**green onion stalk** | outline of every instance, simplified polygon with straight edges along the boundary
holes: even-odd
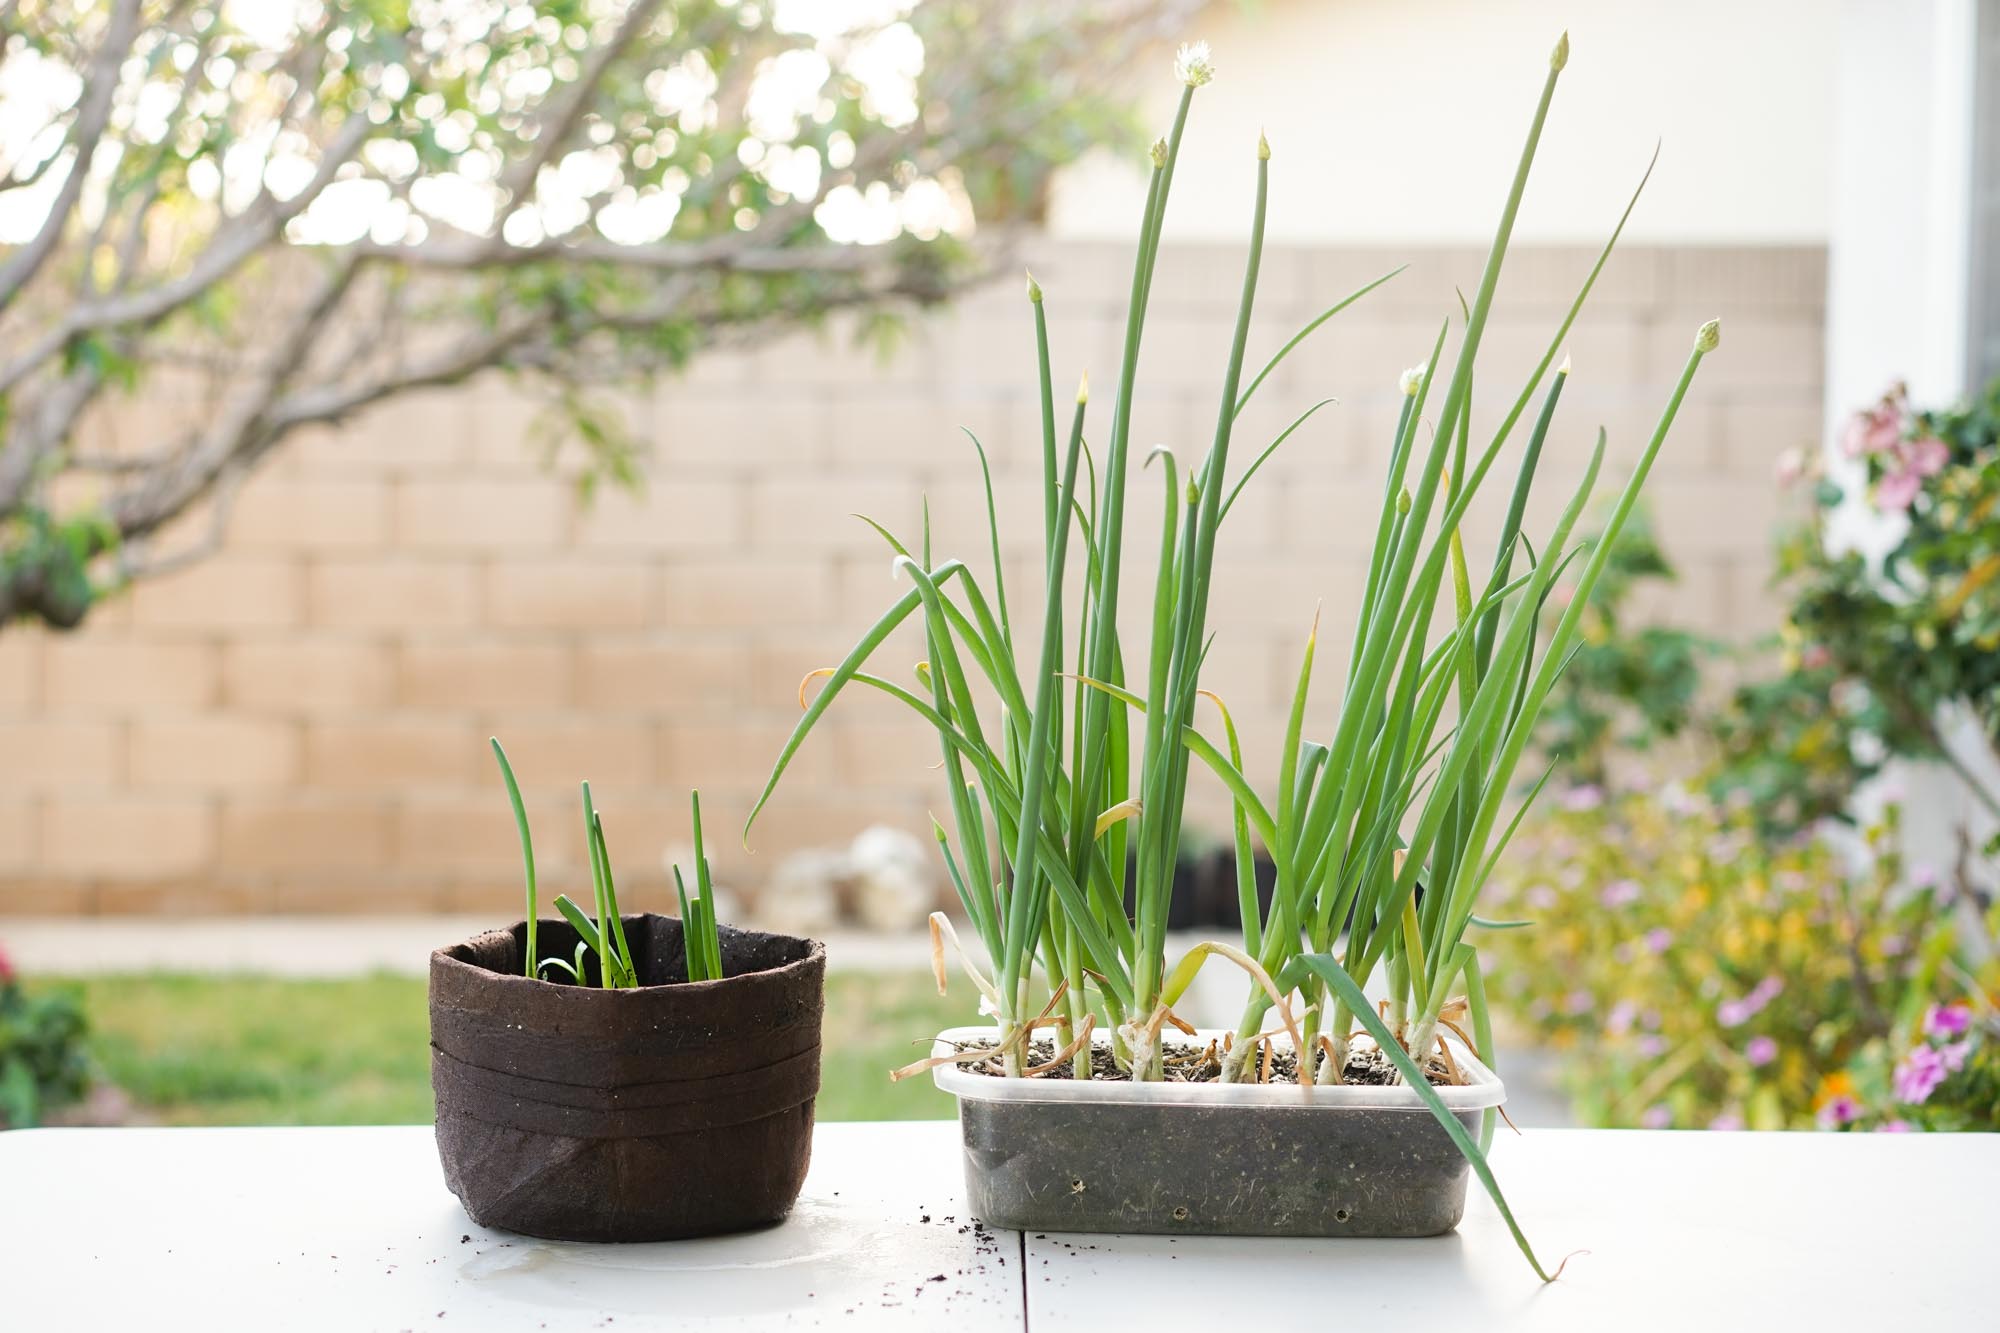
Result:
[[[1092,1027],[1102,1014],[1113,1059],[1136,1080],[1162,1077],[1159,1030],[1202,965],[1217,955],[1246,971],[1253,984],[1221,1077],[1242,1080],[1273,1007],[1296,1045],[1302,1093],[1342,1078],[1352,1035],[1366,1032],[1466,1156],[1537,1273],[1547,1279],[1486,1165],[1490,1112],[1476,1142],[1447,1110],[1423,1072],[1444,1028],[1491,1061],[1490,1017],[1472,930],[1516,926],[1479,917],[1478,896],[1548,774],[1520,793],[1514,778],[1547,697],[1578,646],[1587,603],[1719,327],[1706,324],[1595,545],[1571,542],[1606,456],[1604,432],[1557,521],[1534,541],[1526,529],[1527,504],[1570,368],[1550,369],[1646,185],[1643,178],[1540,358],[1491,436],[1475,450],[1471,422],[1476,363],[1521,201],[1570,45],[1556,45],[1484,269],[1447,364],[1452,321],[1442,322],[1426,359],[1406,375],[1346,679],[1325,740],[1307,738],[1318,617],[1306,638],[1270,801],[1250,782],[1233,718],[1211,693],[1224,730],[1220,747],[1195,726],[1215,554],[1224,521],[1250,478],[1325,402],[1309,407],[1232,478],[1228,473],[1234,427],[1261,383],[1307,336],[1394,272],[1329,306],[1242,384],[1264,234],[1270,151],[1260,135],[1249,250],[1209,451],[1185,475],[1171,452],[1155,449],[1139,465],[1158,467],[1163,511],[1143,676],[1129,676],[1119,625],[1134,390],[1165,209],[1194,92],[1213,76],[1205,45],[1181,48],[1175,67],[1184,88],[1168,135],[1156,143],[1131,282],[1121,363],[1100,461],[1086,438],[1087,379],[1065,433],[1058,430],[1043,290],[1029,278],[1041,402],[1043,629],[1030,676],[1020,675],[1000,561],[999,527],[983,445],[973,439],[985,481],[994,601],[964,558],[934,559],[928,514],[917,552],[871,518],[911,585],[824,678],[780,753],[744,831],[745,840],[799,748],[839,695],[856,684],[887,694],[921,716],[939,738],[951,823],[933,820],[941,857],[986,961],[973,957],[943,914],[933,916],[934,968],[943,989],[945,945],[955,948],[999,1029],[996,1045],[943,1059],[1000,1059],[1007,1075],[1037,1074],[1067,1059],[1078,1078],[1092,1074]],[[1204,942],[1168,969],[1166,927],[1191,759],[1199,759],[1231,792],[1243,927],[1241,943]],[[1476,582],[1461,523],[1538,396],[1500,535]],[[914,615],[927,649],[912,687],[869,669],[873,654]],[[1256,842],[1270,850],[1278,872],[1269,908],[1260,910],[1252,866]],[[1543,641],[1544,606],[1574,566],[1571,600]],[[1056,1030],[1056,1052],[1040,1064],[1031,1038],[1043,1026]],[[1380,969],[1387,983],[1385,1014],[1364,993]]]
[[[1428,360],[1407,374],[1349,668],[1331,736],[1322,746],[1302,739],[1315,637],[1309,634],[1279,758],[1276,806],[1266,806],[1245,781],[1232,727],[1227,759],[1210,744],[1196,750],[1224,779],[1237,799],[1238,827],[1254,826],[1273,849],[1277,880],[1270,908],[1260,919],[1246,896],[1244,946],[1281,988],[1303,993],[1300,1081],[1340,1082],[1353,1033],[1365,1032],[1462,1150],[1538,1275],[1550,1279],[1520,1230],[1484,1158],[1494,1130],[1489,1111],[1476,1141],[1449,1115],[1424,1070],[1435,1048],[1451,1064],[1441,1027],[1491,1062],[1491,1020],[1472,930],[1517,927],[1478,916],[1478,896],[1549,773],[1519,791],[1515,776],[1547,697],[1579,646],[1583,614],[1704,358],[1720,344],[1717,322],[1699,328],[1683,369],[1595,544],[1570,544],[1578,519],[1593,495],[1607,446],[1601,429],[1580,484],[1538,545],[1524,532],[1524,516],[1543,448],[1569,375],[1567,359],[1551,379],[1548,371],[1629,218],[1637,190],[1527,381],[1482,450],[1472,450],[1470,415],[1478,349],[1539,138],[1569,48],[1566,36],[1556,48],[1479,287],[1469,306],[1427,446],[1416,444],[1450,329],[1441,328]],[[1508,508],[1484,581],[1475,587],[1460,524],[1539,391],[1542,400],[1519,461]],[[1252,990],[1222,1077],[1240,1080],[1272,999],[1261,986]],[[1542,643],[1536,642],[1549,596],[1580,560],[1564,613]],[[1364,990],[1379,968],[1386,974],[1386,1012],[1379,1012]],[[1447,595],[1446,629],[1430,642],[1434,614]]]
[[[1135,1079],[1161,1076],[1157,1033],[1199,962],[1217,951],[1256,971],[1255,959],[1227,944],[1209,945],[1169,972],[1165,957],[1167,908],[1182,829],[1189,761],[1206,743],[1192,730],[1219,529],[1246,481],[1324,402],[1300,415],[1233,480],[1227,475],[1234,424],[1269,373],[1313,331],[1393,274],[1368,284],[1317,316],[1243,385],[1243,369],[1262,247],[1271,150],[1260,135],[1250,249],[1211,448],[1185,477],[1171,452],[1155,449],[1138,462],[1160,475],[1163,515],[1143,679],[1130,682],[1117,617],[1123,588],[1127,491],[1133,458],[1132,411],[1162,225],[1193,96],[1213,75],[1205,46],[1183,47],[1175,63],[1183,89],[1168,135],[1156,141],[1131,281],[1122,356],[1100,459],[1086,438],[1088,379],[1081,382],[1066,431],[1060,430],[1050,362],[1045,294],[1028,279],[1040,398],[1044,602],[1041,638],[1025,679],[1017,665],[986,451],[974,437],[986,491],[993,600],[963,558],[933,560],[929,522],[916,552],[882,523],[864,518],[892,549],[897,571],[913,585],[865,633],[842,662],[806,677],[825,680],[783,747],[745,828],[745,839],[804,740],[842,692],[857,685],[887,694],[923,718],[939,737],[951,823],[933,820],[942,861],[987,962],[983,967],[943,916],[933,918],[934,960],[941,987],[945,946],[955,949],[997,1025],[1000,1063],[1009,1075],[1033,1072],[1032,1034],[1052,1027],[1057,1053],[1082,1078],[1091,1073],[1091,1030],[1102,1015],[1114,1057]],[[870,669],[871,658],[897,628],[919,614],[926,652],[911,686]],[[1133,909],[1124,907],[1128,863],[1133,866]]]
[[[1576,583],[1565,614],[1538,652],[1535,629],[1555,582],[1583,552],[1568,542],[1603,461],[1602,432],[1583,479],[1552,531],[1536,546],[1523,531],[1523,518],[1544,444],[1569,373],[1567,360],[1549,381],[1519,464],[1505,520],[1483,585],[1475,591],[1459,525],[1539,389],[1636,204],[1636,191],[1524,387],[1477,458],[1470,449],[1470,402],[1478,348],[1547,111],[1568,53],[1567,38],[1557,46],[1479,287],[1469,308],[1429,445],[1419,455],[1415,444],[1449,329],[1441,329],[1428,361],[1407,374],[1341,708],[1324,746],[1302,741],[1313,647],[1309,638],[1280,753],[1276,809],[1263,807],[1236,770],[1226,773],[1243,821],[1267,831],[1277,866],[1277,885],[1265,919],[1246,914],[1245,945],[1269,974],[1299,975],[1293,963],[1309,954],[1331,958],[1345,930],[1341,966],[1359,986],[1386,968],[1389,1030],[1400,1045],[1426,1059],[1441,1024],[1467,1018],[1477,1033],[1489,1031],[1477,951],[1465,938],[1471,927],[1505,927],[1474,914],[1477,895],[1542,782],[1535,783],[1497,834],[1500,813],[1514,795],[1514,774],[1550,689],[1575,650],[1589,598],[1703,357],[1720,339],[1716,324],[1702,327],[1680,380]],[[1301,1065],[1321,1082],[1339,1082],[1358,1010],[1332,987],[1309,981]],[[1258,1032],[1270,1002],[1260,988],[1251,992],[1237,1034]],[[1450,626],[1433,644],[1425,637],[1449,577]],[[1224,1078],[1242,1078],[1248,1053],[1240,1040],[1224,1067]],[[1485,1057],[1491,1041],[1471,1038]]]

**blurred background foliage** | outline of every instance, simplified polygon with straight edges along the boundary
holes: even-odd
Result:
[[[1958,409],[1918,412],[1899,387],[1849,425],[1831,469],[1787,459],[1780,471],[1805,499],[1802,521],[1779,537],[1775,581],[1789,607],[1778,640],[1738,654],[1669,627],[1625,628],[1626,600],[1674,570],[1648,527],[1631,529],[1612,565],[1621,575],[1592,610],[1593,636],[1564,679],[1559,707],[1538,738],[1558,767],[1558,796],[1522,834],[1501,872],[1510,913],[1534,924],[1488,936],[1500,1011],[1559,1054],[1560,1079],[1584,1122],[1601,1126],[2000,1128],[1999,914],[1972,824],[1955,829],[1957,853],[1947,865],[1911,861],[1893,799],[1869,818],[1859,797],[1896,759],[1945,762],[1987,812],[2000,811],[1964,738],[1991,749],[2000,727],[2000,383]],[[1886,536],[1873,556],[1833,540],[1839,514],[1853,505]]]
[[[0,955],[0,1129],[38,1126],[47,1111],[58,1108],[82,1096],[89,1082],[90,1070],[84,1047],[85,1022],[83,1008],[75,994],[64,991],[31,991],[20,982],[4,955]]]

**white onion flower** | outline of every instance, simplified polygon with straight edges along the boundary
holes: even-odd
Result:
[[[1182,44],[1177,50],[1174,63],[1174,71],[1177,79],[1190,88],[1197,88],[1210,82],[1214,76],[1214,65],[1209,44],[1205,41]]]

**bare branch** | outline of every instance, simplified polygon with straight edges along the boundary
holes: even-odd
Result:
[[[245,212],[234,225],[218,233],[182,277],[136,292],[80,303],[24,352],[0,371],[0,395],[6,392],[82,333],[108,328],[156,323],[231,275],[273,239],[331,183],[339,169],[357,154],[372,127],[363,113],[350,115],[322,157],[313,178],[295,197],[266,207],[259,218]],[[0,511],[4,511],[8,493],[0,486]]]
[[[83,190],[112,109],[124,61],[137,38],[141,0],[119,0],[107,24],[104,37],[87,70],[71,138],[73,156],[68,173],[37,235],[0,266],[0,311],[5,309],[54,251]]]
[[[493,244],[483,241],[430,241],[414,244],[359,246],[361,254],[421,268],[468,271],[507,267],[546,261],[605,263],[636,270],[677,271],[704,269],[762,273],[849,272],[880,262],[874,248],[864,246],[762,247],[743,244],[747,237],[739,234],[697,244],[623,245],[595,238],[576,240],[556,238],[532,245]]]
[[[160,557],[151,557],[151,543],[144,534],[119,547],[116,565],[121,582],[128,583],[169,574],[201,562],[218,552],[224,544],[236,501],[250,470],[248,464],[228,467],[214,485],[208,524],[202,538],[179,551]]]
[[[18,174],[18,164],[5,168],[0,168],[0,193],[31,187],[40,181],[55,164],[63,158],[62,143],[58,144],[24,175]],[[73,119],[75,108],[71,107],[52,120],[34,136],[30,137],[29,142],[50,130]]]
[[[375,379],[352,385],[326,385],[292,394],[274,406],[266,419],[270,431],[280,434],[303,425],[337,421],[382,399],[415,389],[436,387],[460,382],[479,371],[501,363],[510,349],[520,346],[546,326],[552,317],[546,309],[524,316],[517,316],[495,330],[469,335],[450,348]]]
[[[263,426],[277,394],[305,360],[320,333],[339,308],[355,276],[356,260],[343,257],[323,278],[311,299],[301,304],[275,342],[274,350],[263,372],[241,390],[198,446],[177,457],[170,465],[153,471],[144,482],[114,497],[108,509],[119,530],[128,536],[146,535],[208,492],[226,472],[247,466],[273,439]]]

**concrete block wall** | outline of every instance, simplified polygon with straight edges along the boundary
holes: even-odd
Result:
[[[576,780],[591,778],[630,905],[659,907],[670,897],[661,852],[686,841],[686,789],[702,786],[718,872],[751,889],[791,850],[842,843],[875,821],[923,831],[940,798],[934,741],[882,697],[855,695],[808,744],[743,852],[736,833],[797,713],[800,676],[836,660],[899,593],[885,545],[851,513],[867,513],[915,541],[927,497],[939,553],[965,556],[994,594],[977,464],[960,426],[986,443],[1001,517],[1001,564],[1022,641],[1032,644],[1040,588],[1039,440],[1029,310],[1010,278],[917,322],[889,362],[834,332],[711,357],[626,411],[652,451],[647,491],[580,504],[565,465],[540,462],[529,404],[500,382],[409,398],[291,445],[243,489],[221,555],[109,604],[71,636],[10,628],[0,641],[0,913],[515,911],[519,868],[510,815],[484,741],[502,735],[527,794],[548,893],[583,881]],[[1819,248],[1633,248],[1618,253],[1566,344],[1576,365],[1545,465],[1537,521],[1547,524],[1602,423],[1611,436],[1607,477],[1621,477],[1641,447],[1702,319],[1724,319],[1724,342],[1690,396],[1651,485],[1652,506],[1683,580],[1651,612],[1738,638],[1772,623],[1766,580],[1778,453],[1819,439],[1825,256]],[[1314,734],[1329,730],[1404,368],[1420,360],[1483,260],[1473,251],[1271,248],[1249,349],[1254,368],[1324,305],[1406,259],[1410,269],[1324,328],[1269,379],[1239,425],[1233,457],[1245,462],[1312,401],[1333,396],[1246,492],[1223,535],[1208,681],[1230,702],[1257,771],[1267,770],[1314,607],[1323,617]],[[1178,246],[1163,254],[1140,374],[1134,441],[1196,460],[1210,439],[1243,261],[1235,248]],[[1095,384],[1093,442],[1107,423],[1131,259],[1124,248],[1033,240],[1023,256],[1046,288],[1059,396],[1088,368]],[[1519,251],[1502,283],[1475,391],[1475,442],[1510,404],[1594,257],[1586,248]],[[1148,600],[1160,495],[1154,471],[1133,471],[1126,608],[1135,628]],[[190,404],[138,402],[92,425],[113,448]],[[922,649],[903,633],[881,650],[882,672],[903,678]],[[1224,829],[1222,797],[1197,778],[1197,820]],[[1491,525],[1508,482],[1474,518]]]

